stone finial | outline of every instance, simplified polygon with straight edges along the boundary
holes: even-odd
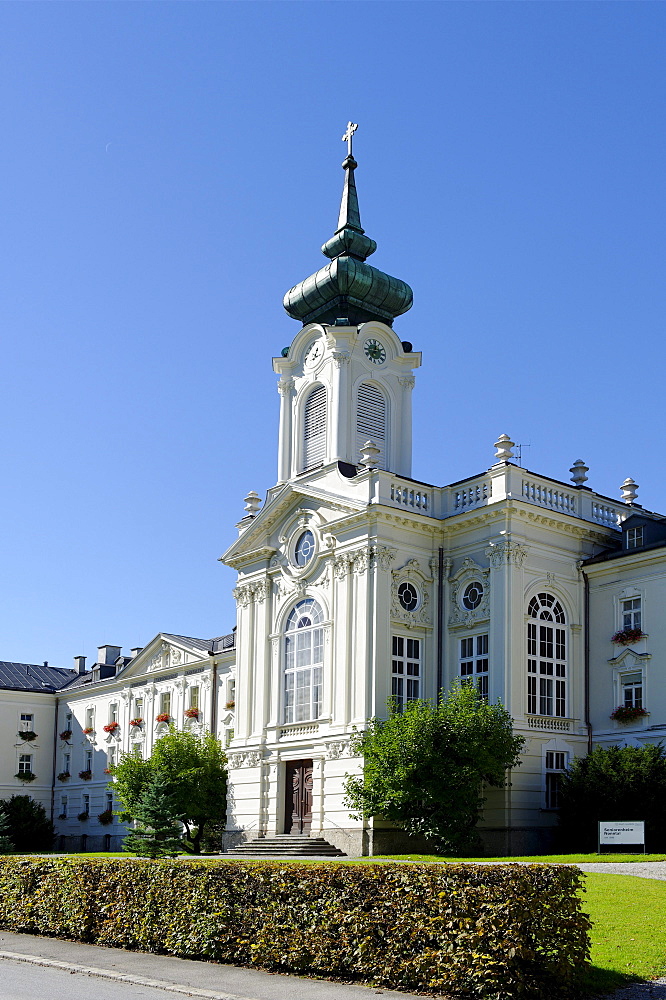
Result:
[[[622,501],[628,504],[633,504],[637,498],[638,485],[631,477],[627,477],[621,486],[621,497]]]
[[[495,443],[496,452],[495,457],[496,462],[509,461],[514,457],[512,450],[515,444],[506,434],[502,434]]]
[[[360,464],[370,469],[374,468],[378,463],[378,457],[381,451],[373,440],[367,440],[360,450],[361,456],[361,460]]]
[[[258,513],[260,505],[262,501],[259,496],[255,491],[250,491],[244,499],[246,515],[244,516],[254,516]]]
[[[571,480],[577,487],[583,485],[588,479],[586,474],[589,470],[589,468],[582,459],[576,459],[569,471],[571,472]]]

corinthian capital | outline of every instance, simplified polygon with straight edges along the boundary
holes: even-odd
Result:
[[[277,384],[278,392],[282,395],[286,395],[292,392],[294,388],[295,383],[293,378],[285,378],[280,380]]]

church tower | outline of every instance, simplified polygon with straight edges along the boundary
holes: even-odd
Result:
[[[338,462],[351,469],[363,464],[409,477],[411,473],[411,392],[415,381],[411,371],[420,365],[420,354],[413,352],[411,343],[401,341],[392,329],[393,320],[412,306],[412,290],[404,281],[390,276],[365,262],[377,247],[362,229],[355,179],[357,164],[352,154],[352,136],[357,127],[351,122],[344,137],[348,143],[348,154],[342,164],[345,176],[337,230],[321,249],[330,262],[287,292],[283,303],[288,315],[304,324],[290,346],[272,364],[281,377],[278,386],[281,397],[278,472],[278,483],[285,483],[306,472]]]

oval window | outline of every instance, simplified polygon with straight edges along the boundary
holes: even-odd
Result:
[[[405,582],[398,587],[398,598],[401,605],[407,611],[414,611],[418,605],[418,593],[415,587],[411,583]]]
[[[314,554],[315,544],[313,533],[308,530],[301,534],[297,542],[295,549],[295,561],[297,566],[305,566],[310,560]]]
[[[483,597],[483,585],[476,581],[467,586],[464,592],[462,600],[463,606],[469,610],[475,610],[480,604]]]

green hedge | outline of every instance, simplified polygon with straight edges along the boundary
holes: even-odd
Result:
[[[0,858],[0,925],[3,929],[55,936],[104,945],[257,967],[279,971],[368,982],[382,986],[496,1000],[572,997],[588,956],[588,919],[581,913],[578,892],[581,876],[576,868],[540,865],[417,865],[383,864],[364,866],[262,863],[40,858]]]

